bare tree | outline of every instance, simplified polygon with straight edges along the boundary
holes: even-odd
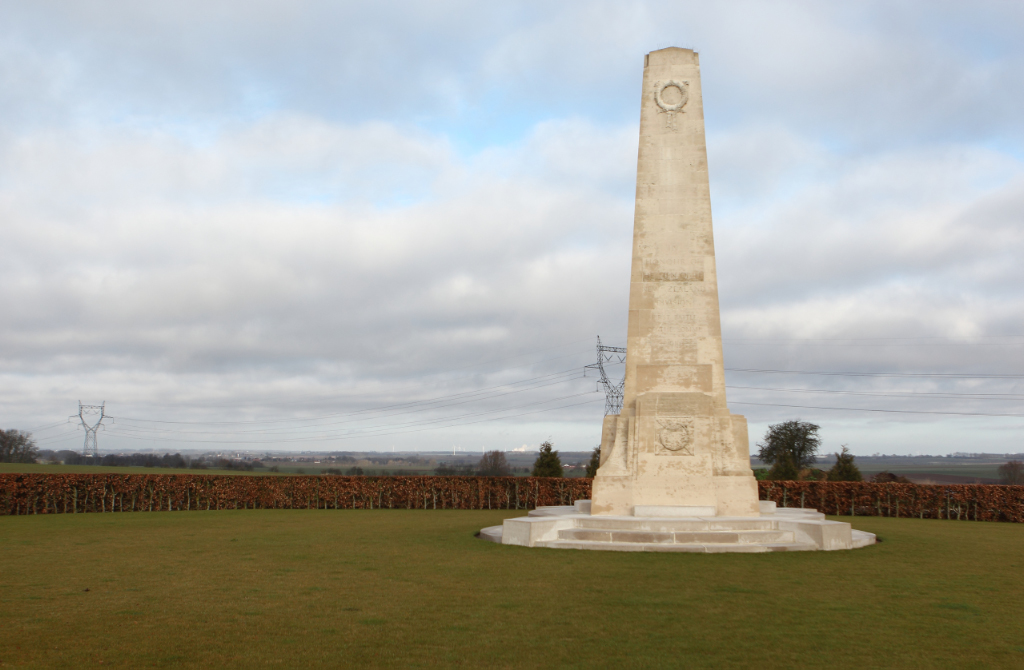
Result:
[[[29,432],[13,430],[0,430],[0,462],[17,463],[35,463],[38,455],[38,449]]]
[[[1002,479],[1004,484],[1013,485],[1024,485],[1024,463],[1016,460],[1012,460],[998,467],[999,474]]]
[[[476,474],[479,476],[511,476],[512,472],[505,455],[503,451],[494,450],[485,453],[479,461]]]

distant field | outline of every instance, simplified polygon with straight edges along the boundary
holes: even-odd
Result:
[[[999,480],[998,464],[952,464],[946,465],[937,459],[929,462],[904,464],[900,463],[884,466],[872,466],[865,464],[861,469],[867,474],[871,474],[885,470],[897,474],[909,476],[913,474],[915,479],[937,479],[944,476],[961,477],[971,480],[980,479],[982,483],[995,483]]]
[[[110,466],[27,464],[0,463],[0,473],[14,472],[37,473],[65,473],[88,474],[109,473],[132,474],[217,474],[240,475],[319,475],[329,467],[339,469],[344,473],[353,465],[328,463],[318,464],[272,464],[262,469],[258,468],[251,471],[216,469],[191,469],[132,466],[128,467]],[[433,469],[425,469],[403,468],[406,474],[433,474]],[[397,472],[399,468],[370,467],[376,473],[385,472],[389,473]],[[270,471],[276,465],[278,472]]]
[[[297,474],[318,475],[328,469],[336,469],[344,473],[355,465],[351,463],[328,463],[270,463],[266,469],[276,466],[281,474]],[[385,476],[400,473],[408,475],[433,475],[435,466],[414,467],[409,465],[393,466],[360,463],[358,467],[362,468],[366,473],[376,476]]]
[[[855,461],[866,479],[875,473],[886,471],[908,477],[917,483],[1000,483],[998,467],[1006,462],[1007,458],[977,457],[904,457],[896,456],[874,457],[862,457],[858,456]],[[817,466],[827,470],[835,460],[822,458]],[[752,467],[766,467],[755,460]]]
[[[110,473],[131,474],[200,474],[257,475],[319,475],[328,469],[337,469],[344,473],[353,467],[351,463],[285,464],[271,464],[264,468],[251,471],[212,469],[185,469],[179,468],[99,466],[81,465],[22,464],[0,463],[0,473],[20,472],[29,473],[65,473],[88,474]],[[423,467],[366,465],[362,466],[366,473],[374,476],[405,475],[434,475],[434,467]],[[584,475],[581,471],[566,470],[566,477],[576,477]],[[517,472],[515,476],[527,476],[528,473]],[[271,467],[278,467],[278,472],[272,472]]]
[[[1021,667],[1024,663],[1024,628],[1020,626],[1019,605],[1024,599],[1024,525],[857,517],[855,527],[880,534],[882,544],[850,552],[725,555],[580,552],[500,546],[474,539],[473,532],[513,514],[494,511],[261,511],[102,514],[0,517],[0,665],[16,667],[307,667],[312,666],[515,667]]]
[[[274,474],[267,469],[248,471],[213,469],[195,469],[167,468],[134,466],[130,467],[74,465],[27,464],[5,463],[0,463],[0,473],[96,474],[108,473],[119,474],[206,474],[229,475],[259,475]]]

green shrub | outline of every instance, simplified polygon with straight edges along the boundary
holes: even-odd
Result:
[[[539,454],[533,466],[531,476],[536,477],[563,477],[564,473],[562,465],[557,451],[553,451],[553,446],[549,441],[545,441],[540,447]]]
[[[601,448],[598,446],[593,450],[591,458],[586,467],[586,477],[592,478],[596,476],[600,463]]]
[[[842,449],[841,453],[836,453],[836,462],[832,468],[828,471],[828,481],[851,481],[855,482],[864,481],[858,467],[854,463],[854,456],[850,454],[846,446],[842,444]]]

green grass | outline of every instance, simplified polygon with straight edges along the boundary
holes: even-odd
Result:
[[[854,526],[880,534],[884,543],[857,551],[778,554],[635,554],[534,549],[495,545],[474,538],[472,533],[513,513],[492,511],[262,511],[108,514],[0,517],[0,667],[307,667],[311,666],[622,667],[1021,667],[1024,663],[1024,630],[1019,615],[1024,596],[1024,525],[857,517]]]

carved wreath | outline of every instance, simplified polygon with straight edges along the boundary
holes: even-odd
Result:
[[[681,420],[658,420],[657,441],[662,448],[673,453],[692,455],[691,445],[692,441],[692,429],[688,422]]]
[[[666,82],[657,82],[655,89],[655,101],[659,108],[666,112],[673,113],[681,111],[688,101],[688,81],[677,81],[673,80]],[[670,87],[676,87],[680,92],[681,96],[679,101],[674,104],[668,104],[663,98],[663,92]]]

